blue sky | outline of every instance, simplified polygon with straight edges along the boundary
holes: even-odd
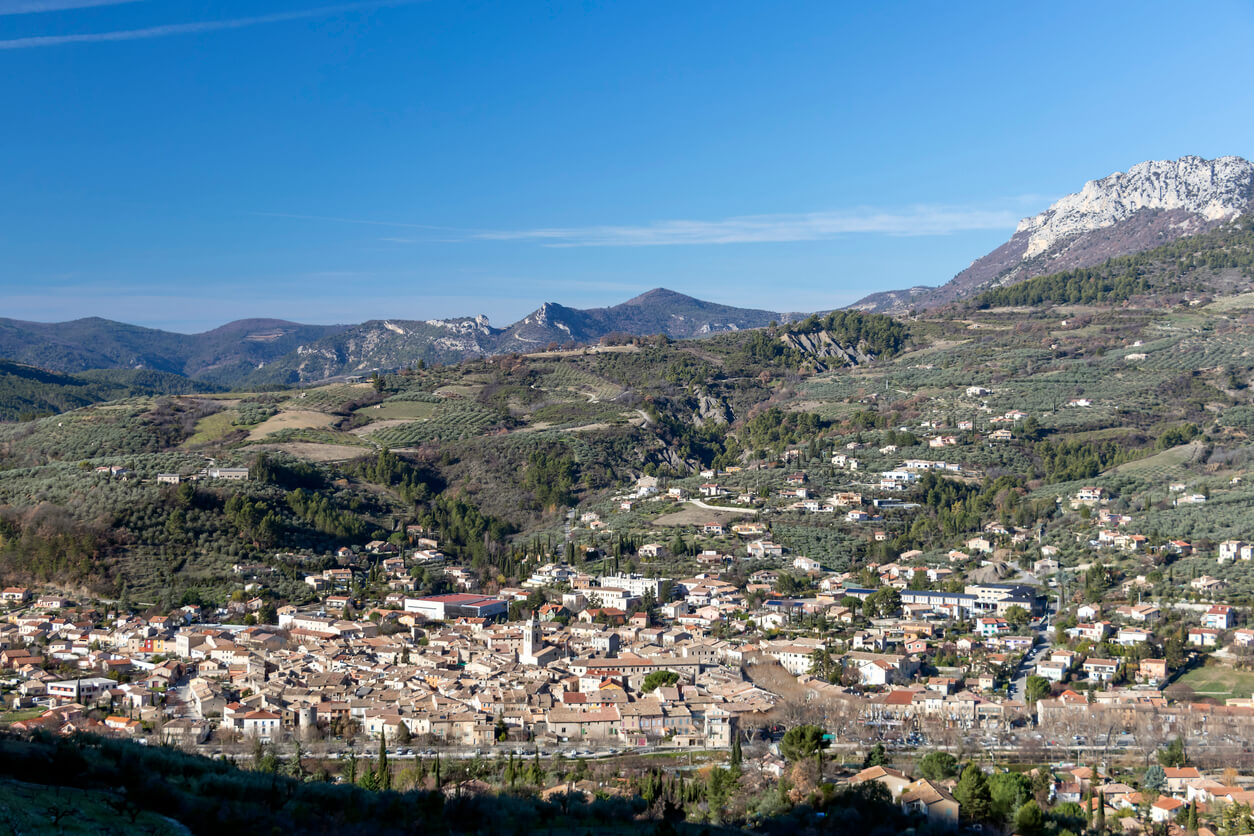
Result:
[[[728,304],[784,310],[840,307],[874,290],[942,282],[1009,236],[1016,221],[1084,183],[1145,159],[1254,153],[1254,6],[1248,3],[861,4],[830,2],[528,2],[237,2],[233,0],[0,0],[0,189],[0,316],[52,321],[95,315],[190,332],[251,315],[329,323],[485,313],[501,325],[550,300],[580,306],[612,304],[658,285]]]

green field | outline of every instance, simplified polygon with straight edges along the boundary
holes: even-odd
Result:
[[[194,433],[183,443],[183,447],[191,447],[216,441],[238,428],[233,423],[238,414],[234,409],[228,409],[208,416],[197,422]]]
[[[43,707],[33,707],[35,708],[22,709],[6,712],[0,715],[0,725],[6,725],[31,719],[41,716],[47,709]]]
[[[1222,700],[1235,697],[1244,698],[1254,693],[1254,672],[1237,671],[1229,667],[1215,664],[1211,664],[1191,671],[1182,676],[1177,682],[1187,685],[1199,696],[1212,697]]]

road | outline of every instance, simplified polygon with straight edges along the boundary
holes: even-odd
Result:
[[[1025,655],[1009,688],[1009,697],[1014,700],[1025,701],[1027,679],[1033,672],[1036,665],[1052,646],[1046,631],[1049,625],[1050,613],[1048,607],[1045,614],[1039,624],[1033,630],[1035,634],[1036,642]]]
[[[703,509],[716,512],[725,512],[739,514],[746,514],[755,515],[759,513],[759,509],[748,509],[720,506],[714,506],[697,499],[689,499],[687,502]]]

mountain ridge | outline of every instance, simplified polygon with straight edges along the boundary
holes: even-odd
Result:
[[[1039,214],[1022,219],[1009,240],[976,260],[946,283],[937,287],[925,286],[870,294],[849,307],[861,310],[884,313],[903,313],[913,309],[938,307],[993,288],[1060,271],[1093,266],[1113,257],[1137,253],[1189,236],[1201,234],[1254,209],[1254,163],[1234,155],[1208,160],[1193,155],[1173,160],[1146,161],[1085,184],[1080,191],[1065,196]]]
[[[682,338],[765,326],[772,321],[787,321],[796,315],[711,303],[664,288],[655,288],[617,305],[583,310],[548,301],[519,321],[498,329],[484,316],[435,319],[379,318],[356,324],[310,325],[269,318],[240,319],[197,334],[180,334],[92,316],[53,324],[0,318],[0,358],[66,374],[98,369],[145,369],[226,384],[300,383],[427,362],[447,363],[475,357],[517,352],[523,353],[572,342],[592,342],[612,334]]]

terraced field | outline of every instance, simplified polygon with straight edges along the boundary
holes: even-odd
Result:
[[[293,396],[286,406],[305,410],[331,412],[340,409],[346,404],[361,398],[370,391],[370,384],[340,384],[303,390]]]
[[[386,427],[365,436],[375,443],[397,448],[407,447],[434,441],[454,441],[480,435],[490,427],[498,423],[500,419],[495,413],[473,402],[457,400],[451,400],[435,407],[432,417],[399,425]]]

